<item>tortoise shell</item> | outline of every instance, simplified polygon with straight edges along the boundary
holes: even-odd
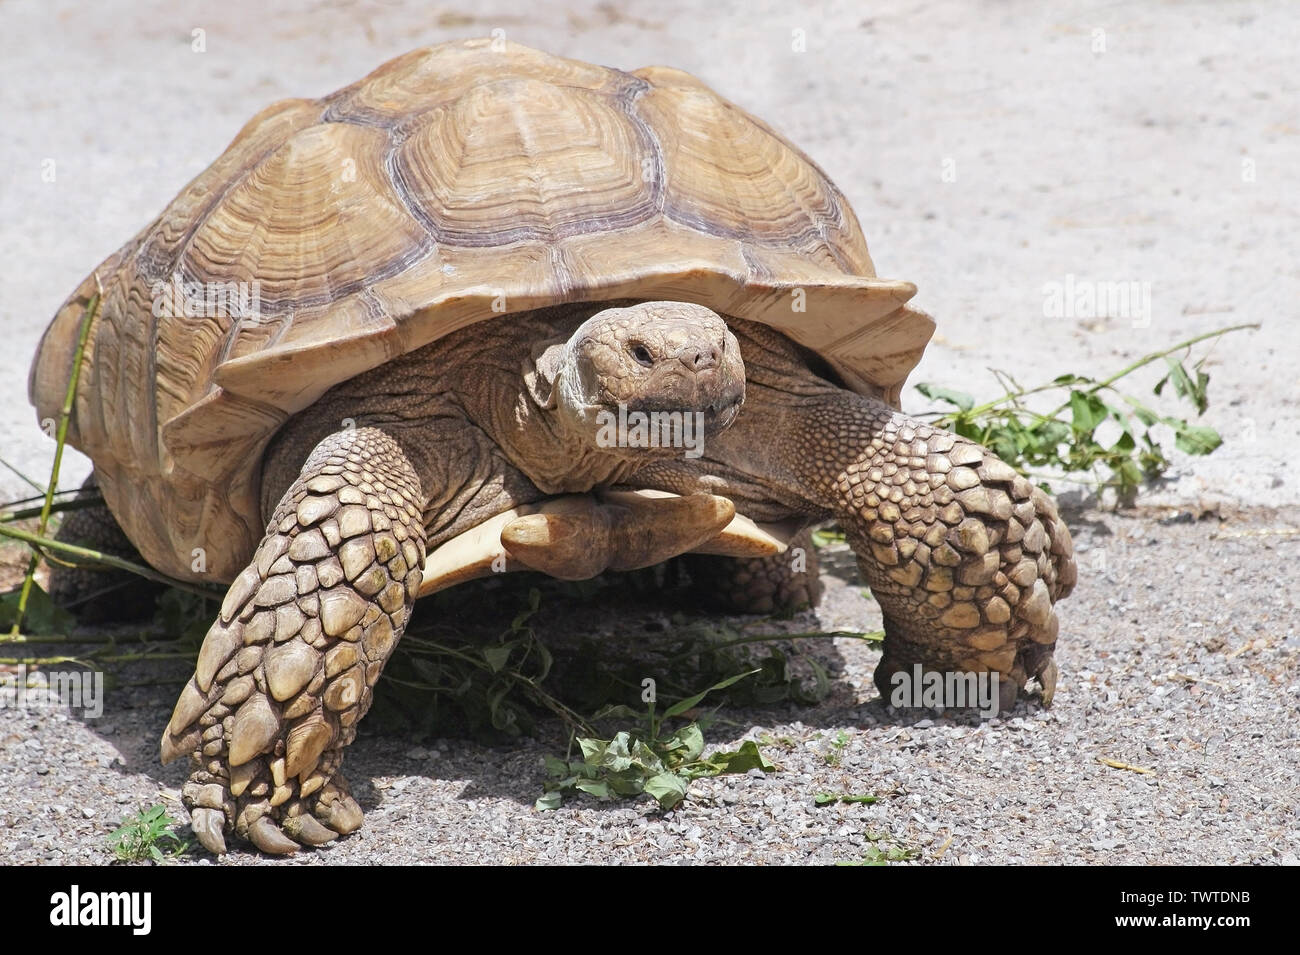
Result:
[[[83,319],[98,282],[103,294],[84,354],[68,441],[92,458],[106,502],[147,561],[166,573],[188,579],[231,580],[245,564],[265,530],[259,507],[260,457],[275,430],[334,385],[476,322],[564,302],[639,298],[688,301],[769,325],[826,358],[847,387],[894,402],[934,330],[930,318],[904,306],[915,286],[877,278],[858,221],[841,193],[799,149],[686,73],[658,66],[626,72],[564,59],[513,44],[479,39],[412,51],[331,96],[278,102],[254,117],[216,161],[189,184],[153,222],[94,271],[60,309],[41,342],[28,387],[41,419],[56,417],[64,399]]]

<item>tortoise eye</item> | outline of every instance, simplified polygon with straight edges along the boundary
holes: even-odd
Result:
[[[637,362],[646,367],[652,367],[654,363],[650,350],[643,344],[637,343],[630,346],[630,352]]]

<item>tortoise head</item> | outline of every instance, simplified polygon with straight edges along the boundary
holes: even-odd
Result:
[[[538,362],[539,374],[549,379],[551,402],[565,431],[589,448],[663,449],[675,456],[699,457],[706,437],[718,435],[733,423],[743,403],[745,392],[744,368],[737,341],[720,316],[701,305],[656,301],[602,310],[581,324],[563,345],[551,348]]]

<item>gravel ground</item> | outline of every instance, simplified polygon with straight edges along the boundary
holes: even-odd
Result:
[[[538,740],[504,748],[363,732],[345,764],[368,823],[342,844],[277,864],[456,861],[677,861],[828,862],[863,858],[871,845],[912,851],[921,863],[1084,862],[1297,863],[1297,586],[1300,575],[1300,352],[1289,338],[1300,286],[1292,236],[1300,205],[1295,49],[1300,46],[1300,16],[1287,2],[1138,3],[1064,10],[1050,4],[896,0],[818,6],[815,18],[779,1],[639,4],[536,1],[525,14],[511,0],[478,0],[470,7],[377,3],[144,2],[120,5],[10,0],[0,6],[0,256],[0,401],[3,459],[33,476],[47,473],[50,454],[24,401],[27,364],[49,315],[91,267],[147,221],[222,149],[245,119],[277,97],[324,94],[414,46],[502,30],[513,40],[624,68],[666,62],[693,72],[800,143],[844,189],[862,219],[880,274],[914,280],[941,330],[914,378],[995,395],[986,366],[1013,368],[1029,383],[1067,371],[1104,375],[1151,350],[1228,323],[1263,322],[1262,331],[1227,339],[1213,352],[1210,423],[1226,443],[1208,459],[1177,458],[1175,474],[1124,516],[1076,507],[1069,517],[1082,557],[1079,589],[1061,608],[1060,683],[1052,710],[1022,701],[1012,716],[983,723],[887,711],[869,684],[877,654],[858,642],[815,650],[835,675],[830,698],[816,707],[728,708],[709,742],[768,737],[778,773],[699,781],[682,809],[662,815],[643,805],[576,801],[553,813],[534,812],[543,755],[563,752],[558,727],[544,723]],[[46,710],[0,709],[0,863],[108,862],[105,836],[123,815],[177,793],[185,770],[156,764],[156,742],[184,675],[157,665],[122,675],[159,684],[110,690],[104,716],[93,723]],[[546,604],[541,623],[547,640],[573,633],[665,639],[662,611],[609,598],[592,604]],[[1044,286],[1067,279],[1149,282],[1149,314],[1046,318]],[[871,629],[879,620],[843,554],[830,553],[829,591],[820,612],[778,626]],[[818,791],[878,795],[878,803],[813,807]],[[24,494],[22,480],[4,471],[2,498]],[[64,484],[76,484],[88,465],[71,455]],[[241,851],[221,864],[264,864]],[[3,552],[8,582],[22,555]]]
[[[1070,519],[1086,573],[1062,609],[1061,680],[1052,709],[1022,700],[1012,714],[985,722],[886,709],[869,681],[879,653],[852,639],[811,650],[834,675],[831,695],[818,706],[728,707],[706,736],[712,746],[758,738],[779,771],[696,781],[681,807],[662,814],[648,801],[603,804],[584,796],[553,812],[536,812],[545,755],[564,755],[558,725],[544,724],[537,740],[491,748],[463,739],[413,739],[362,732],[344,766],[367,816],[363,830],[332,847],[279,862],[236,851],[220,864],[353,864],[443,862],[685,862],[824,863],[861,859],[871,846],[910,850],[918,863],[1300,863],[1300,824],[1296,816],[1300,635],[1300,508],[1195,518],[1188,510],[1133,517],[1087,511]],[[157,740],[183,676],[167,684],[110,691],[104,716],[93,722],[46,710],[0,711],[0,860],[13,863],[111,862],[105,836],[123,815],[163,799],[175,805],[185,770],[156,764]],[[662,611],[613,593],[595,601],[545,601],[537,632],[549,644],[576,632],[606,639],[668,640]],[[861,588],[847,551],[839,544],[826,553],[827,594],[819,611],[771,626],[784,632],[878,626],[878,613]],[[875,804],[814,805],[819,792],[878,796]],[[1144,771],[1102,765],[1103,758]]]

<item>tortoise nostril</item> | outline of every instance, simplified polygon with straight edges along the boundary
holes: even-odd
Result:
[[[696,350],[691,365],[694,370],[701,371],[711,368],[717,367],[720,362],[721,350],[716,346],[713,346]]]

